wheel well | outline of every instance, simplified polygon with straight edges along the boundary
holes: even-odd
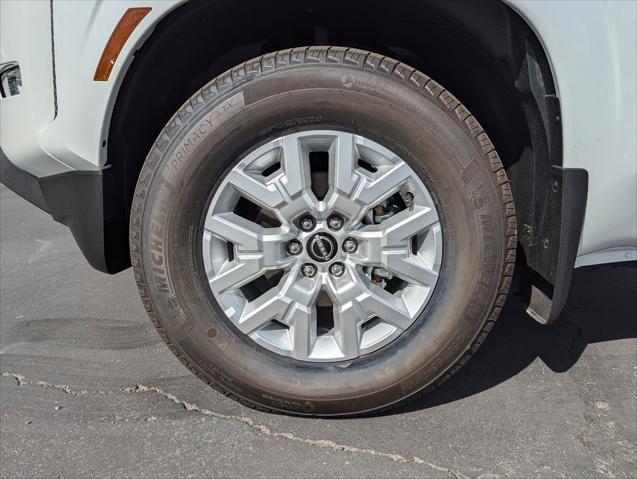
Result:
[[[526,262],[546,265],[550,259],[531,249],[549,222],[551,165],[561,166],[561,134],[558,105],[548,61],[537,38],[523,19],[499,0],[468,2],[461,0],[415,0],[396,2],[377,0],[338,2],[331,0],[254,2],[250,0],[218,0],[214,2],[192,1],[181,6],[164,18],[137,52],[120,88],[114,108],[108,137],[107,168],[104,175],[105,232],[109,257],[119,257],[123,267],[128,265],[128,219],[136,181],[143,162],[158,134],[177,109],[200,87],[229,68],[263,53],[300,46],[329,45],[359,48],[390,56],[420,70],[443,85],[471,110],[495,144],[511,180],[517,210],[522,256]],[[554,279],[540,271],[546,282]]]

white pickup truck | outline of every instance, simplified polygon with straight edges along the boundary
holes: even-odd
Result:
[[[353,1],[152,0],[16,1],[0,1],[0,178],[4,184],[69,227],[91,266],[111,274],[132,267],[148,315],[169,347],[192,372],[218,390],[252,407],[304,415],[351,415],[395,407],[443,382],[471,357],[493,326],[512,285],[532,317],[545,324],[555,320],[563,307],[574,267],[637,259],[636,46],[636,1],[487,0]]]

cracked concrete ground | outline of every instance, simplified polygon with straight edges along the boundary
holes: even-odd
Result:
[[[628,264],[578,269],[565,312],[556,324],[545,328],[527,319],[513,301],[505,309],[500,322],[475,358],[450,381],[424,399],[391,414],[360,419],[321,420],[272,415],[248,409],[215,392],[191,375],[170,353],[153,330],[140,303],[130,270],[111,277],[94,271],[85,263],[68,230],[0,185],[0,477],[49,477],[122,476],[307,477],[637,477],[637,268]]]

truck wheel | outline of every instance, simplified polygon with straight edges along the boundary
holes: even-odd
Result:
[[[223,393],[252,407],[305,415],[349,415],[393,407],[447,379],[476,351],[497,319],[508,290],[514,266],[516,242],[516,220],[509,182],[493,145],[477,121],[455,97],[423,73],[387,57],[359,50],[331,47],[311,47],[276,52],[248,61],[217,77],[193,95],[170,120],[151,149],[139,177],[131,212],[130,235],[131,256],[138,288],[151,319],[172,352],[196,375]]]

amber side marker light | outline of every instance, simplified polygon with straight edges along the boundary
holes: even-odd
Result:
[[[149,6],[141,8],[129,8],[122,16],[113,31],[103,51],[95,72],[94,81],[107,81],[113,68],[114,64],[124,45],[134,30],[148,13],[152,10]]]

